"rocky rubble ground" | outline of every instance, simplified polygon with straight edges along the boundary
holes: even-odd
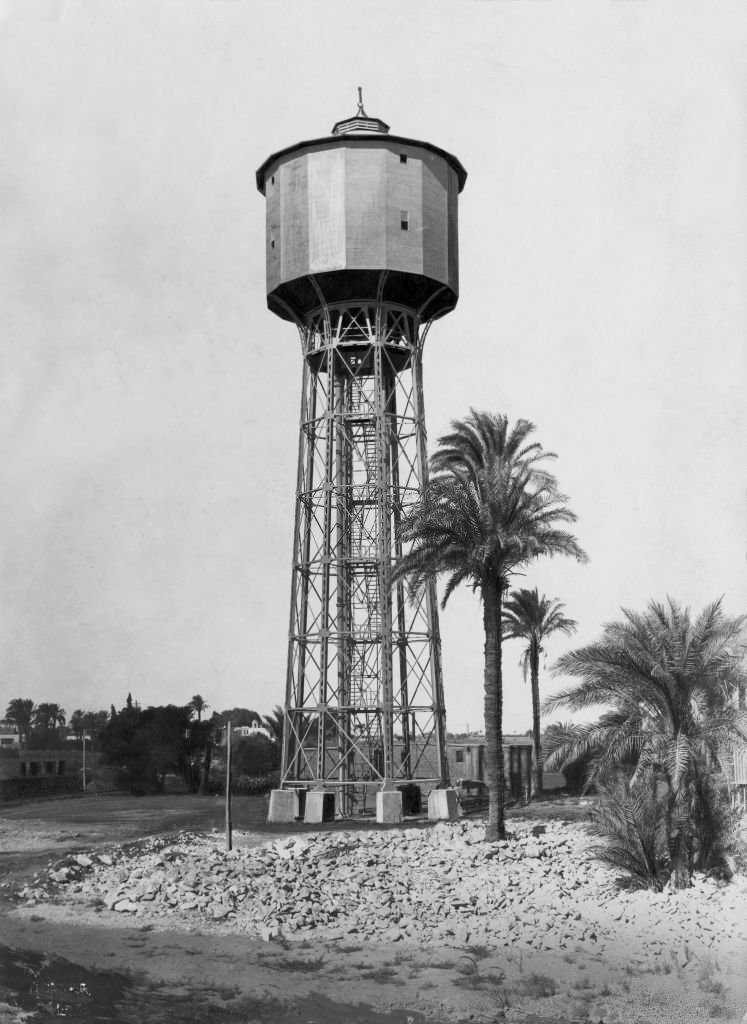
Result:
[[[358,938],[370,942],[523,947],[537,951],[591,948],[599,954],[618,946],[643,963],[662,953],[683,965],[694,957],[725,952],[747,954],[747,879],[740,875],[727,884],[700,876],[691,890],[677,893],[620,890],[614,873],[592,858],[586,829],[579,824],[521,822],[509,841],[489,846],[483,843],[484,825],[464,821],[427,827],[305,834],[224,852],[222,835],[195,836],[185,833],[173,842],[147,841],[130,850],[70,855],[40,874],[18,894],[24,903],[71,903],[150,923],[227,929],[271,939],[278,937]]]

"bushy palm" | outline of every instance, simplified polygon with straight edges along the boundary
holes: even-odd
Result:
[[[34,719],[34,702],[30,699],[17,698],[10,701],[5,714],[5,719],[15,725],[19,735],[19,743],[24,746],[28,746],[28,741],[31,725]]]
[[[526,642],[521,661],[524,679],[529,675],[531,687],[534,759],[533,770],[533,793],[541,793],[543,788],[543,763],[541,739],[541,722],[539,692],[539,665],[545,639],[553,633],[560,632],[569,635],[576,630],[577,622],[563,615],[564,603],[539,594],[537,587],[531,590],[523,588],[511,592],[504,605],[504,639],[520,639]]]
[[[639,779],[639,785],[632,787],[626,775],[620,774],[597,786],[601,801],[591,809],[591,833],[603,840],[602,844],[594,847],[593,852],[609,866],[625,872],[634,887],[661,890],[667,879],[668,844],[664,819],[660,812],[660,802],[657,795],[655,778],[649,771],[647,779]]]
[[[58,703],[43,702],[36,707],[33,713],[33,723],[41,732],[40,738],[45,744],[57,739],[56,732],[58,726],[65,726],[66,718],[64,709]]]
[[[743,679],[744,618],[728,618],[717,601],[695,617],[670,598],[665,604],[651,602],[643,614],[623,610],[624,620],[607,624],[599,641],[560,657],[552,672],[579,677],[581,682],[545,701],[545,711],[562,708],[580,712],[599,704],[610,708],[598,722],[577,727],[548,759],[548,765],[564,765],[590,753],[595,756],[594,769],[598,775],[626,763],[631,766],[633,788],[653,772],[663,793],[662,803],[673,886],[687,885],[694,865],[704,865],[720,840],[718,775],[723,757],[747,737],[747,719],[738,706],[737,694]]]
[[[275,741],[282,742],[284,722],[284,710],[280,705],[276,705],[270,715],[264,715],[262,720],[263,724],[268,730]]]
[[[196,694],[192,698],[188,705],[190,712],[194,712],[197,716],[198,723],[201,722],[203,712],[210,707],[200,694]]]
[[[510,427],[506,416],[474,412],[465,420],[452,423],[452,432],[441,439],[430,463],[430,477],[424,487],[422,497],[402,523],[402,538],[407,549],[394,567],[394,580],[406,577],[413,592],[433,585],[440,574],[447,576],[442,606],[460,583],[468,582],[482,597],[485,641],[484,696],[489,804],[486,838],[489,842],[504,837],[504,769],[502,739],[502,599],[513,573],[543,555],[568,554],[582,561],[586,557],[574,537],[561,526],[576,519],[544,463],[556,457],[528,439],[535,427],[524,419]]]

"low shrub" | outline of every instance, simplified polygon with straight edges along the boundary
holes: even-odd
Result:
[[[664,807],[652,779],[646,779],[633,788],[624,775],[597,785],[601,798],[591,811],[591,830],[604,842],[592,848],[598,858],[610,866],[625,872],[631,886],[658,891],[662,889],[669,876],[669,856]]]
[[[279,787],[279,772],[274,772],[269,774],[256,776],[243,774],[232,776],[231,791],[234,795],[245,796],[256,796],[268,794],[271,790]],[[225,791],[225,781],[221,778],[210,778],[208,792],[212,795],[223,795]]]
[[[254,776],[241,775],[237,777],[233,783],[232,788],[232,792],[238,795],[263,795],[270,792],[274,788],[278,786],[279,782],[278,778],[274,775]]]

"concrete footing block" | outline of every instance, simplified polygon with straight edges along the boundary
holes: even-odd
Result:
[[[320,790],[313,790],[308,792],[306,796],[304,820],[307,823],[321,823],[335,820],[335,797],[334,793]]]
[[[401,822],[403,811],[403,799],[401,791],[397,790],[386,790],[376,792],[376,819],[377,823],[391,823],[393,824]]]
[[[271,790],[267,822],[276,823],[291,822],[295,821],[299,814],[299,802],[298,793],[294,790]]]
[[[432,790],[429,795],[428,800],[428,816],[429,820],[447,820],[452,821],[457,819],[457,796],[456,791],[452,788],[444,789]]]

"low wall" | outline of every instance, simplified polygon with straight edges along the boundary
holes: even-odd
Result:
[[[63,775],[61,776],[45,776],[21,778],[12,778],[0,779],[0,802],[4,802],[37,797],[44,797],[81,792],[82,788],[81,780],[74,775]]]

